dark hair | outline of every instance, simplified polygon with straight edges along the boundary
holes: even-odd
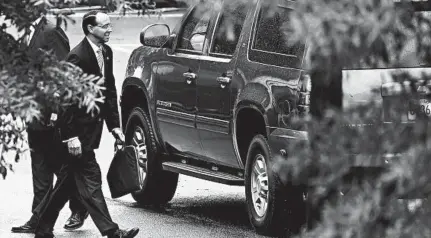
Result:
[[[30,20],[33,21],[40,17],[43,13],[44,14],[46,15],[48,11],[45,3],[41,3],[41,4],[31,6],[27,6],[27,4],[24,9],[29,16],[30,16]]]
[[[91,11],[87,13],[83,16],[82,27],[83,30],[85,35],[88,35],[89,33],[88,29],[88,25],[96,26],[96,15],[101,11],[93,10]]]
[[[48,10],[47,9],[48,6],[44,3],[42,3],[36,6],[35,7],[36,12],[40,15],[41,14],[47,14]]]

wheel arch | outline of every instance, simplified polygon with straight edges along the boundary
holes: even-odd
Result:
[[[243,168],[246,164],[247,154],[248,148],[254,136],[258,134],[262,134],[267,139],[269,134],[268,125],[268,119],[265,112],[264,107],[256,103],[243,101],[237,105],[234,115],[233,129],[233,133],[234,147],[240,164]]]
[[[134,108],[139,106],[141,108],[147,113],[151,122],[151,125],[153,128],[157,145],[161,150],[165,149],[161,145],[163,144],[160,139],[158,131],[159,131],[154,119],[155,119],[154,106],[152,106],[152,100],[144,83],[139,78],[131,77],[126,79],[124,84],[123,84],[120,104],[121,108],[122,126],[124,130],[127,124],[128,117],[133,109]]]

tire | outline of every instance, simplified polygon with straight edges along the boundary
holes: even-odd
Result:
[[[306,221],[306,204],[303,198],[303,190],[300,186],[287,185],[283,185],[276,174],[272,169],[271,151],[265,137],[261,135],[256,135],[252,140],[248,149],[245,173],[245,186],[247,209],[250,221],[257,233],[268,236],[285,236],[294,233],[298,233]],[[260,186],[255,182],[260,180]]]
[[[178,178],[178,174],[167,171],[163,171],[161,163],[160,154],[156,142],[153,130],[147,113],[143,109],[136,107],[130,112],[126,127],[126,145],[133,145],[137,148],[139,156],[140,179],[141,189],[132,193],[132,197],[141,205],[160,205],[168,203],[173,197],[177,188]]]

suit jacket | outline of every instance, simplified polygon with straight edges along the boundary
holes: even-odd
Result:
[[[115,80],[113,73],[113,54],[111,48],[107,45],[103,45],[104,71],[105,82],[103,86],[107,89],[102,92],[105,99],[104,103],[98,103],[100,110],[98,114],[92,115],[86,112],[86,107],[80,108],[76,105],[70,106],[61,117],[60,130],[62,140],[66,140],[75,137],[80,139],[82,148],[85,150],[97,149],[99,147],[103,126],[103,122],[106,121],[107,126],[110,131],[119,126],[119,118]],[[102,73],[98,64],[96,56],[86,37],[67,55],[67,60],[81,68],[84,73],[102,76]]]
[[[50,51],[52,50],[59,60],[64,60],[69,52],[70,50],[69,40],[67,36],[63,30],[55,25],[49,21],[43,16],[38,25],[35,26],[35,30],[33,36],[30,40],[29,45],[28,52],[29,58],[36,59],[42,55],[41,49],[46,51]],[[46,125],[49,123],[50,115],[51,114],[50,109],[46,108],[42,113],[42,117],[40,121],[34,120],[29,125],[30,130],[42,131],[51,129]]]

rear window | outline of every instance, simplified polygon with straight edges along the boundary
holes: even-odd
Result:
[[[290,12],[294,10],[284,6],[279,6],[274,10],[267,6],[261,9],[258,20],[256,28],[255,40],[253,45],[253,49],[268,52],[287,55],[292,56],[298,56],[301,50],[301,46],[297,45],[294,46],[290,45],[287,39],[287,36],[283,29],[289,22],[289,18]]]
[[[289,41],[289,37],[287,29],[289,22],[289,16],[293,9],[291,8],[292,2],[284,0],[278,0],[276,6],[266,3],[267,1],[259,8],[254,28],[253,42],[252,42],[249,54],[250,60],[273,65],[288,67],[298,68],[301,66],[302,58],[304,51],[304,44],[293,44]]]

